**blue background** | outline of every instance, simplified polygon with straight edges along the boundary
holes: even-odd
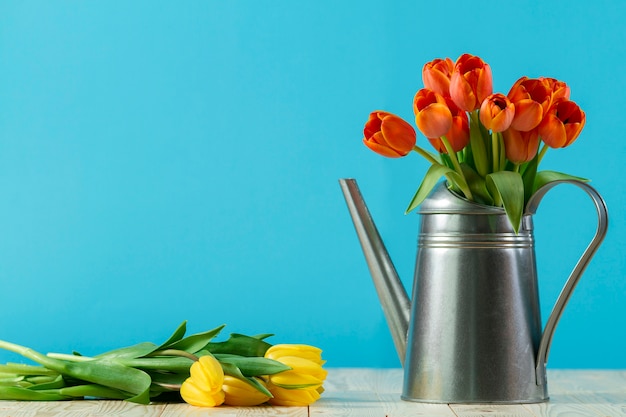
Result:
[[[601,0],[589,4],[567,0],[502,2],[366,1],[29,1],[0,2],[0,338],[45,351],[79,351],[89,354],[142,341],[162,342],[183,319],[192,333],[227,324],[224,334],[274,332],[273,342],[308,343],[322,347],[329,366],[395,367],[399,364],[337,181],[341,177],[356,177],[406,286],[412,279],[418,217],[402,213],[429,165],[415,154],[399,160],[384,159],[362,145],[362,129],[370,110],[385,109],[412,121],[412,97],[421,86],[421,65],[439,56],[455,58],[466,51],[481,57],[492,66],[495,90],[505,93],[519,76],[551,76],[568,82],[574,99],[587,113],[587,127],[571,148],[549,151],[541,167],[587,177],[608,202],[611,220],[608,237],[582,279],[557,329],[548,365],[553,368],[626,368],[625,191],[624,99],[626,64],[625,2]],[[595,231],[595,212],[589,199],[575,187],[558,187],[545,198],[535,219],[542,305],[545,318],[574,263]],[[3,351],[0,361],[16,359]]]

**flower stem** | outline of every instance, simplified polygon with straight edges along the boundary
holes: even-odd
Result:
[[[198,356],[188,352],[182,350],[174,349],[166,349],[162,350],[159,350],[151,353],[151,354],[145,356],[147,357],[168,356],[173,356],[184,357],[190,359],[194,361],[198,361]]]
[[[90,357],[86,356],[82,356],[70,354],[56,353],[50,352],[52,353],[47,353],[46,356],[55,359],[59,359],[71,362],[82,362],[91,361],[95,359],[95,358]]]
[[[548,146],[544,144],[540,151],[538,156],[537,165],[539,165],[544,156],[548,149]]]
[[[413,150],[422,156],[426,159],[432,164],[440,164],[440,162],[433,157],[429,152],[420,147],[416,145],[413,148]]]
[[[447,151],[447,153],[453,165],[455,170],[462,180],[462,184],[457,184],[465,195],[468,200],[473,200],[473,196],[465,178],[464,174],[461,167],[459,163],[455,152],[448,140],[445,136],[442,136],[441,139]]]
[[[499,167],[499,163],[500,159],[499,154],[499,146],[497,132],[492,132],[492,138],[491,136],[492,146],[492,167],[493,171],[491,172],[496,172],[500,170]]]

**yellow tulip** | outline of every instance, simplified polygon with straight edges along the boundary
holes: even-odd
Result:
[[[271,382],[275,385],[285,388],[318,387],[322,385],[326,377],[327,373],[319,364],[307,359],[293,356],[286,356],[279,359],[280,362],[292,368],[293,369],[268,376]]]
[[[195,406],[208,407],[213,407],[221,405],[224,401],[225,397],[225,393],[222,389],[225,377],[220,363],[211,355],[207,355],[199,358],[199,360],[193,363],[190,368],[190,376],[182,385],[180,391],[181,396],[185,402]]]
[[[311,404],[318,400],[323,389],[322,387],[314,388],[288,389],[271,384],[268,384],[268,388],[274,397],[268,401],[271,405],[282,406],[306,406]]]
[[[271,347],[266,351],[265,356],[267,358],[280,361],[280,358],[287,356],[294,356],[309,360],[322,366],[326,362],[321,357],[322,350],[313,346],[301,344],[278,344]]]
[[[270,347],[264,357],[278,361],[290,367],[292,369],[269,376],[268,388],[274,397],[268,401],[271,405],[294,406],[305,406],[315,402],[323,391],[322,385],[328,373],[321,367],[325,362],[321,357],[322,350],[311,345],[293,344],[283,344]]]
[[[224,378],[224,383],[222,388],[225,394],[224,404],[235,406],[252,406],[261,404],[267,402],[270,398],[270,397],[262,393],[250,384],[238,378],[227,375]],[[265,382],[259,378],[255,378],[261,385],[266,386]]]

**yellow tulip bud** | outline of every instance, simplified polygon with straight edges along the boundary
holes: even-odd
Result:
[[[267,358],[280,361],[280,357],[293,356],[307,359],[321,365],[325,363],[321,357],[322,350],[314,346],[299,344],[279,344],[271,347],[266,351],[265,356]]]
[[[262,393],[250,384],[241,380],[241,379],[226,375],[224,378],[224,383],[222,388],[225,394],[224,404],[235,406],[252,406],[261,404],[267,402],[271,398]],[[265,382],[260,378],[256,378],[258,382],[264,386],[266,386]]]
[[[274,397],[268,401],[271,405],[282,406],[306,406],[311,404],[318,400],[323,389],[322,387],[314,388],[288,389],[271,384],[268,384],[268,388]]]
[[[181,385],[180,394],[184,401],[194,406],[213,407],[221,405],[224,401],[225,395],[222,389],[225,377],[220,363],[211,355],[207,355],[199,358],[199,360],[193,363],[190,368],[190,377]]]
[[[307,406],[318,400],[323,389],[322,385],[328,373],[321,367],[325,362],[321,357],[321,349],[307,345],[293,345],[283,344],[270,347],[266,352],[265,357],[278,361],[290,367],[290,370],[274,374],[269,376],[268,388],[274,397],[268,401],[271,405],[292,406]]]
[[[321,365],[310,360],[294,356],[285,356],[277,360],[293,369],[269,376],[271,383],[284,388],[317,387],[322,385],[327,375],[327,371],[323,369]]]

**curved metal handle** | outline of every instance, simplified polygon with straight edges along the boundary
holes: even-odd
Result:
[[[606,204],[600,195],[595,189],[584,182],[576,180],[557,180],[549,183],[543,186],[532,196],[528,202],[526,212],[528,214],[534,214],[541,200],[547,192],[555,186],[562,183],[567,183],[575,185],[582,189],[590,196],[594,203],[598,214],[598,223],[596,233],[574,268],[566,282],[556,302],[545,326],[538,350],[536,361],[536,376],[538,386],[546,383],[546,364],[550,346],[556,326],[573,291],[584,271],[606,235],[608,227],[608,212]]]

